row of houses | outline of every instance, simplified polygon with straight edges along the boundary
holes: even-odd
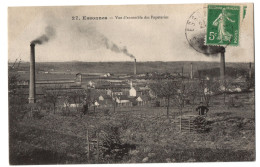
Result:
[[[138,85],[136,82],[133,86],[133,82],[126,79],[114,79],[108,78],[105,80],[99,80],[99,78],[93,78],[90,80],[85,80],[88,82],[83,82],[83,75],[79,73],[75,75],[75,79],[42,80],[36,80],[36,95],[37,99],[44,98],[47,92],[57,92],[61,96],[59,105],[65,107],[63,106],[77,107],[82,105],[86,101],[83,96],[77,100],[69,99],[63,98],[71,93],[80,91],[82,92],[90,90],[93,91],[91,95],[94,100],[92,105],[99,106],[112,106],[116,104],[118,106],[125,106],[144,105],[148,103],[151,98],[150,93],[150,88],[146,85]],[[24,96],[28,96],[29,80],[22,80],[18,82],[18,84],[20,90],[19,94],[24,94]],[[108,77],[111,75],[107,73]]]
[[[107,106],[112,104],[116,104],[118,106],[126,106],[143,105],[148,103],[148,102],[151,98],[149,95],[149,90],[150,90],[147,86],[143,87],[134,87],[132,83],[133,82],[129,82],[129,85],[119,85],[113,84],[105,86],[99,86],[95,87],[96,92],[97,90],[98,97],[96,101],[97,101],[100,106]]]

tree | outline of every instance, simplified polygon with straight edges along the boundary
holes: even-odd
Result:
[[[150,87],[153,92],[154,92],[157,97],[162,98],[166,98],[167,102],[167,117],[169,117],[169,114],[170,100],[172,97],[173,99],[176,94],[176,90],[177,86],[175,81],[171,80],[158,80],[160,81],[156,81],[156,82],[151,84]]]
[[[226,104],[226,94],[228,90],[232,84],[231,80],[225,79],[224,81],[220,81],[219,86],[219,90],[216,91],[221,91],[219,92],[223,93],[223,102],[225,106]]]
[[[58,102],[59,97],[61,97],[62,93],[62,85],[55,85],[55,86],[50,88],[48,87],[43,88],[43,89],[45,100],[47,103],[51,103],[53,106],[54,115],[56,111],[56,106]]]
[[[19,76],[20,78],[19,74],[12,72],[10,72],[8,76],[8,88],[9,96],[12,95],[14,95],[16,93],[18,86]]]
[[[20,89],[19,88],[18,83],[20,78],[19,74],[15,71],[9,71],[8,76],[8,94],[9,112],[9,124],[12,125],[16,123],[18,121],[22,119],[26,115],[27,111],[27,106],[28,100],[26,96],[23,95],[25,94],[24,90]]]
[[[114,95],[114,94],[111,90],[111,97],[113,102],[113,106],[114,114],[116,112],[116,108],[117,104],[116,99],[116,95]]]
[[[212,80],[212,79],[205,80],[201,79],[199,82],[199,87],[198,92],[200,97],[202,97],[201,101],[202,99],[206,105],[207,106],[209,106],[210,101],[212,96],[218,92],[219,92],[220,84],[220,82]]]
[[[94,111],[95,113],[96,108],[95,104],[94,104],[96,99],[98,98],[98,94],[96,93],[94,89],[87,89],[87,91],[85,91],[85,98],[86,102],[89,106],[93,105]]]
[[[64,97],[65,113],[66,112],[68,111],[68,115],[70,112],[70,104],[69,97],[67,96]]]
[[[252,70],[252,74],[250,75],[251,74],[247,75],[246,79],[247,87],[248,90],[255,87],[255,77],[254,70]]]
[[[82,89],[78,90],[74,90],[70,92],[69,99],[70,100],[75,104],[75,107],[78,113],[79,110],[79,108],[80,106],[78,105],[84,103],[85,93],[86,92]]]
[[[188,89],[190,85],[188,83],[184,83],[183,80],[179,82],[178,81],[176,85],[177,91],[176,96],[175,96],[179,106],[180,110],[180,114],[182,114],[182,111],[185,106],[185,101],[187,100],[189,93],[190,89]]]
[[[195,104],[196,97],[200,96],[199,95],[199,89],[200,87],[199,82],[192,80],[194,81],[189,82],[186,84],[187,94],[188,98],[191,103],[192,107],[192,111],[193,111]]]

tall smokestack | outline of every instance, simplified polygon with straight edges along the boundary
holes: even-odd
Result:
[[[193,79],[193,64],[191,62],[190,67],[190,79]]]
[[[249,77],[251,80],[252,76],[252,70],[251,61],[249,64]]]
[[[29,103],[35,103],[35,45],[36,44],[32,43],[30,45],[30,77],[29,92]]]
[[[136,59],[134,59],[134,75],[136,75]]]
[[[225,49],[223,49],[220,54],[220,80],[224,81],[225,79]]]
[[[181,71],[182,78],[183,80],[184,72],[184,66],[182,66],[182,73]]]

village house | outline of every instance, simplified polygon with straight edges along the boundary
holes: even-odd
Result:
[[[78,109],[83,106],[83,102],[82,99],[74,98],[76,99],[67,98],[69,99],[64,100],[63,105],[63,107],[75,108],[76,109],[77,108]]]
[[[119,107],[120,106],[132,106],[132,102],[133,98],[131,98],[125,95],[119,95],[115,97],[115,100]]]
[[[108,104],[112,104],[113,102],[113,100],[111,96],[107,95],[100,95],[98,98],[98,100],[100,103],[108,105]]]
[[[133,87],[132,82],[131,80],[130,85],[129,96],[132,97],[136,97],[136,89]]]

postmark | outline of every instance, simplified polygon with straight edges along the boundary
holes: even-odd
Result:
[[[207,12],[207,21],[206,42],[205,40],[206,45],[217,45],[221,46],[225,45],[238,46],[239,44],[239,35],[240,15],[240,6],[236,6],[216,5],[208,5]]]
[[[188,42],[191,47],[198,52],[199,52],[206,55],[214,55],[225,50],[229,43],[226,44],[222,46],[217,45],[206,45],[205,42],[206,35],[207,29],[207,18],[206,20],[207,12],[207,7],[203,7],[203,8],[198,9],[192,13],[188,19],[187,20],[185,30],[185,35]]]

